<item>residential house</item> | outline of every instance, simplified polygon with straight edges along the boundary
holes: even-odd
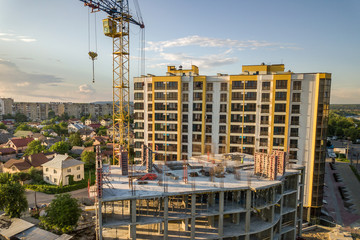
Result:
[[[96,124],[99,122],[95,119],[86,119],[85,121],[85,125],[88,126],[91,124]]]
[[[85,148],[86,147],[80,146],[73,146],[71,150],[69,151],[73,154],[81,155],[83,151]]]
[[[112,124],[112,120],[110,119],[102,119],[100,122],[101,125],[107,127],[111,125]]]
[[[57,137],[59,135],[52,129],[44,129],[46,130],[42,130],[40,133],[44,135],[48,135],[53,137]]]
[[[96,130],[103,125],[99,124],[101,123],[91,123],[93,124],[89,124],[88,127],[93,128],[91,129]]]
[[[110,138],[106,136],[95,136],[92,138],[94,142],[93,143],[94,146],[100,145],[104,145],[106,142],[110,140]]]
[[[56,143],[62,140],[61,137],[46,137],[46,139],[42,141],[42,145],[43,145],[49,148]]]
[[[26,137],[28,138],[13,138],[8,141],[6,145],[11,148],[14,148],[16,151],[16,153],[21,153],[25,151],[27,147],[28,144],[34,140],[34,138],[30,137]]]
[[[8,142],[9,140],[10,139],[14,136],[7,131],[8,130],[0,129],[0,144],[3,144]]]
[[[55,152],[47,152],[49,153],[44,153],[45,156],[50,160],[51,160],[58,154]]]
[[[43,176],[45,181],[51,184],[58,185],[62,184],[63,185],[68,185],[72,175],[74,181],[79,181],[84,179],[84,162],[74,159],[70,156],[66,154],[65,155],[57,154],[54,159],[42,165],[43,167]]]
[[[21,130],[17,131],[14,135],[14,137],[20,138],[23,137],[32,137],[34,133],[31,131],[24,130]]]
[[[5,162],[12,158],[15,158],[16,156],[16,150],[12,148],[0,148],[0,162]]]
[[[15,124],[15,120],[4,120],[0,122],[4,123],[5,126],[9,129],[13,129]]]
[[[83,141],[87,141],[85,140],[89,138],[94,138],[92,137],[96,136],[96,132],[87,128],[86,128],[79,130],[80,136]]]
[[[34,140],[44,141],[46,138],[43,134],[39,133],[34,133],[33,136]]]
[[[40,170],[42,169],[41,165],[49,161],[47,157],[42,153],[38,153],[28,156],[26,156],[20,159],[11,159],[7,161],[7,162],[3,164],[3,172],[7,172],[11,173],[28,171],[31,167],[33,167]]]
[[[70,123],[68,126],[68,133],[73,133],[77,132],[82,129],[85,128],[87,128],[87,126],[80,123]]]
[[[0,225],[0,239],[11,239],[34,240],[42,239],[51,240],[68,240],[72,239],[72,236],[65,234],[63,234],[60,236],[48,231],[39,228],[34,224],[19,218],[11,218],[5,215],[0,215],[0,222],[5,223]]]

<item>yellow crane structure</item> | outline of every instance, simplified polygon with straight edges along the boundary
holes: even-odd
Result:
[[[105,35],[112,38],[113,44],[113,164],[121,162],[122,155],[127,151],[129,160],[130,148],[130,64],[130,51],[129,30],[130,24],[134,24],[140,26],[141,29],[144,29],[144,25],[137,0],[134,0],[138,20],[132,17],[130,13],[128,0],[80,0],[87,6],[91,8],[93,12],[100,11],[106,12],[109,15],[108,18],[103,20],[103,29]]]

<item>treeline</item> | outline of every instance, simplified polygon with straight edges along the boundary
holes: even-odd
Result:
[[[330,104],[330,110],[340,110],[345,111],[350,110],[360,112],[360,104]]]
[[[360,121],[355,119],[351,117],[345,117],[349,115],[347,114],[342,111],[330,111],[329,117],[328,128],[328,136],[336,136],[343,139],[348,139],[354,142],[358,139],[360,139]]]

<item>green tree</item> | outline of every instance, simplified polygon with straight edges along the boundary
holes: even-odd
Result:
[[[84,123],[85,123],[85,120],[88,119],[84,116],[81,117],[81,122]]]
[[[54,111],[52,110],[51,109],[48,113],[48,119],[54,118],[56,115]]]
[[[93,145],[94,141],[90,139],[90,140],[85,141],[84,143],[84,147],[89,147]]]
[[[0,129],[5,129],[6,131],[7,128],[5,124],[1,122],[0,123]]]
[[[80,136],[80,134],[81,133],[77,132],[75,133],[74,133],[70,135],[68,140],[70,145],[73,146],[82,146],[83,142]]]
[[[3,114],[3,119],[6,119],[4,120],[9,119],[14,119],[15,117],[13,115],[9,114],[5,114],[4,116]]]
[[[26,116],[26,115],[20,113],[16,113],[15,117],[14,118],[16,122],[27,122],[28,120]]]
[[[15,130],[15,132],[20,131],[27,131],[36,132],[40,132],[40,130],[36,128],[30,126],[25,123],[23,123],[19,125],[18,126]]]
[[[100,126],[96,131],[97,135],[102,136],[106,136],[107,134],[107,128],[104,126]]]
[[[81,160],[85,163],[85,167],[88,168],[95,168],[96,153],[95,152],[91,152],[85,151],[81,154]]]
[[[19,180],[15,178],[10,174],[4,173],[0,175],[0,210],[5,211],[6,214],[12,218],[15,217],[20,217],[21,213],[27,209],[28,205],[27,199],[25,193],[25,188],[17,181]]]
[[[50,151],[52,151],[60,154],[64,154],[69,152],[70,147],[68,143],[64,141],[60,141],[56,143],[52,146],[51,145]]]
[[[55,200],[54,198],[46,211],[48,215],[40,218],[41,222],[47,229],[51,229],[59,231],[63,233],[66,233],[74,230],[77,225],[78,220],[81,215],[81,210],[80,206],[78,202],[75,198],[72,198],[70,194],[61,194],[59,195],[55,195]]]
[[[53,124],[50,124],[44,127],[43,130],[51,129],[52,130],[58,134],[59,135],[64,135],[68,134],[67,123],[63,122],[59,123],[60,124],[55,124],[55,120],[56,121],[54,118],[49,121]]]
[[[38,153],[44,152],[46,151],[46,147],[42,145],[41,146],[41,141],[37,140],[33,140],[33,141],[29,143],[27,149],[25,151],[24,155],[30,155]]]

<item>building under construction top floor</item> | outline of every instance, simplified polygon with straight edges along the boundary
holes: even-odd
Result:
[[[152,166],[152,173],[145,165],[130,167],[129,176],[123,176],[119,166],[103,166],[102,184],[97,185],[97,204],[97,231],[100,239],[294,239],[301,234],[301,225],[304,173],[304,167],[293,165],[281,170],[278,161],[281,157],[271,157],[274,155],[262,154],[253,156],[236,153],[230,154],[208,155],[193,157],[187,161],[174,163],[154,162]]]

